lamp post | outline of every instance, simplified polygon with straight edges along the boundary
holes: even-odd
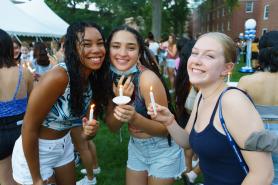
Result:
[[[248,19],[245,23],[245,30],[244,37],[246,41],[247,45],[246,52],[246,65],[239,70],[240,72],[245,73],[252,73],[255,71],[252,69],[251,62],[251,49],[252,41],[254,40],[256,31],[256,21],[253,19]]]

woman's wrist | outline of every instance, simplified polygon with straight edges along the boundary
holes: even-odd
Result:
[[[173,124],[175,119],[174,115],[172,114],[170,114],[169,117],[169,119],[165,122],[164,123],[165,126],[167,127]]]

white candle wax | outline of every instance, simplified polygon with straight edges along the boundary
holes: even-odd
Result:
[[[95,104],[92,104],[90,109],[89,120],[90,121],[92,121],[94,116],[93,113],[94,115],[94,110]]]
[[[230,78],[231,74],[230,72],[228,73],[227,82],[229,83],[230,82]]]
[[[124,86],[120,85],[119,92],[119,96],[123,96],[123,87]]]
[[[155,114],[157,114],[156,107],[156,105],[153,92],[152,91],[152,85],[150,88],[150,98],[153,109]]]

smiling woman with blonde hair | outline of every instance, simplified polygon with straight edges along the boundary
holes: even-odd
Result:
[[[183,129],[178,125],[170,111],[165,107],[157,105],[157,114],[154,113],[151,105],[148,109],[149,113],[153,119],[159,121],[165,125],[171,135],[176,141],[180,145],[186,148],[191,147],[198,156],[200,161],[200,168],[204,175],[205,185],[237,185],[241,184],[248,185],[267,185],[271,184],[273,177],[273,166],[270,153],[243,150],[246,139],[254,132],[264,130],[262,121],[258,113],[249,98],[245,93],[236,88],[226,86],[224,79],[233,68],[236,57],[236,51],[235,44],[230,37],[222,33],[212,32],[203,35],[199,38],[193,48],[187,66],[190,82],[199,89],[190,118],[185,129]]]

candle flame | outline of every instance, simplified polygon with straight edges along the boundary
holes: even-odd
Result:
[[[92,104],[91,107],[91,109],[94,109],[95,105],[96,104]]]
[[[151,87],[153,86],[150,86],[150,90],[151,92],[153,88]]]

